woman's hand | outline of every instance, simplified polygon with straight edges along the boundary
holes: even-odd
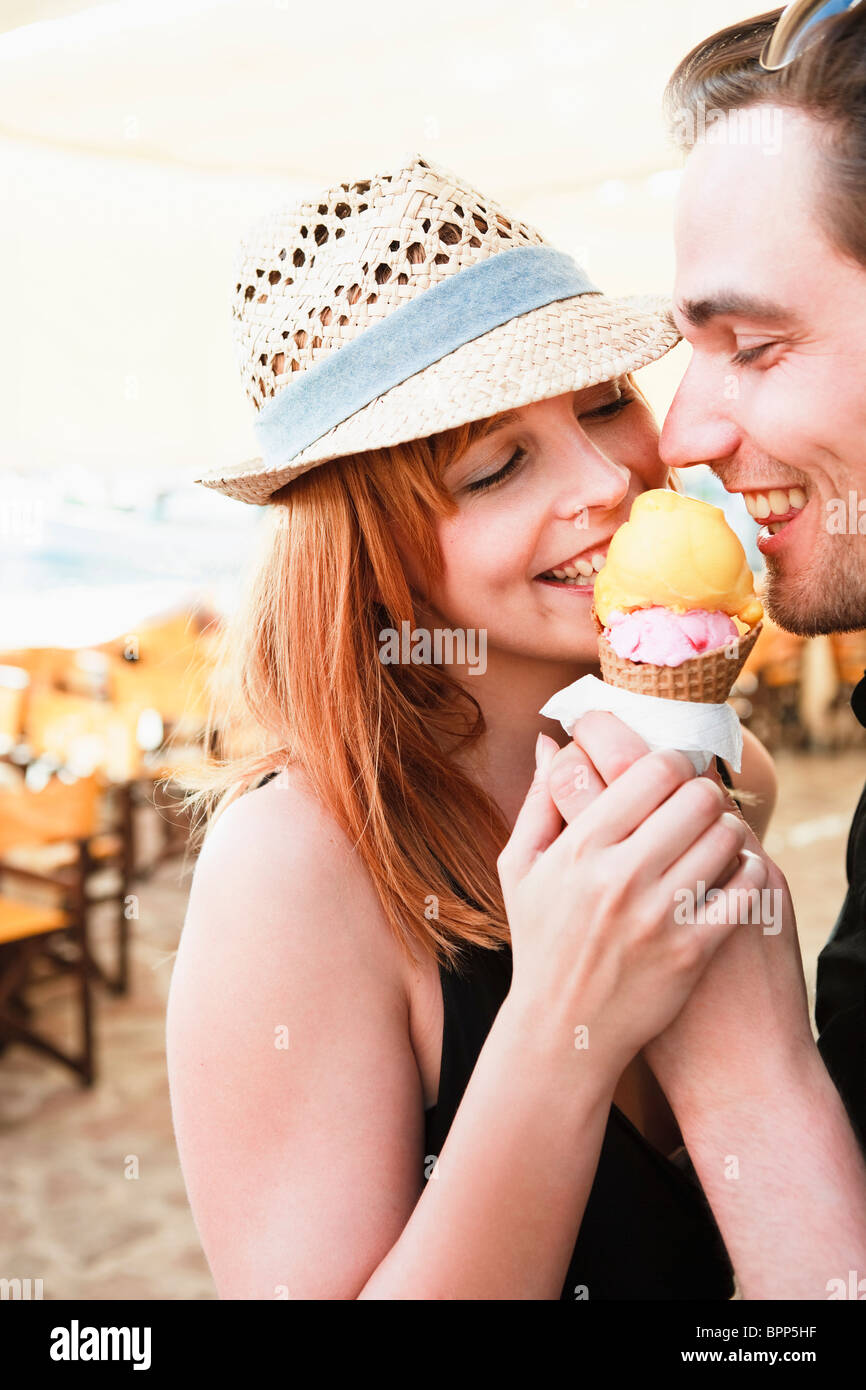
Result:
[[[512,995],[532,1007],[533,1015],[562,1030],[564,1048],[586,1047],[615,1081],[643,1045],[660,1034],[680,1012],[714,954],[734,928],[731,921],[678,923],[674,893],[684,885],[697,893],[699,879],[715,880],[742,848],[746,830],[738,818],[726,816],[726,797],[708,778],[697,778],[690,760],[675,751],[650,753],[633,762],[606,788],[597,772],[591,786],[574,788],[566,829],[546,777],[551,760],[564,758],[552,740],[543,740],[541,764],[498,865],[512,936],[513,968]],[[763,886],[766,870],[740,866],[724,891],[728,897],[742,887]]]
[[[680,883],[680,916],[687,928],[697,929],[707,915],[733,918],[729,931],[677,1016],[642,1049],[682,1124],[684,1115],[752,1090],[758,1094],[781,1056],[789,1057],[813,1045],[793,906],[785,878],[740,815],[713,768],[703,776],[713,781],[742,827],[741,850],[765,867],[762,891],[738,899],[730,893],[737,879],[724,880],[733,864],[716,871],[708,862],[702,875],[707,892],[718,882],[726,885],[719,896],[702,907],[686,895],[693,885]],[[549,773],[553,797],[565,819],[582,814],[608,783],[620,781],[629,767],[646,755],[646,744],[610,714],[587,715],[575,728],[575,742],[558,754]],[[576,774],[586,787],[574,786]]]

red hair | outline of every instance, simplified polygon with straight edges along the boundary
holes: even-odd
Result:
[[[316,795],[343,827],[370,871],[391,930],[405,951],[411,938],[436,959],[458,965],[464,943],[496,947],[510,938],[495,862],[510,833],[498,806],[455,765],[450,753],[479,739],[486,726],[478,703],[440,664],[382,664],[379,631],[415,622],[414,603],[391,530],[395,522],[430,581],[442,571],[435,522],[457,508],[441,481],[443,468],[479,438],[486,421],[476,421],[431,437],[342,458],[320,465],[287,484],[271,498],[272,523],[265,551],[236,612],[224,630],[207,734],[219,751],[203,769],[188,768],[182,781],[197,822],[193,843],[202,838],[224,808],[276,767],[300,766]]]

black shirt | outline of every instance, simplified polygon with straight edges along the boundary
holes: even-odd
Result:
[[[865,787],[852,821],[847,850],[847,869],[848,891],[840,914],[829,939],[818,957],[815,1016],[819,1031],[818,1046],[826,1066],[844,1102],[861,1146],[866,1155],[866,791]],[[852,694],[851,705],[857,720],[866,728],[866,678],[866,673]]]

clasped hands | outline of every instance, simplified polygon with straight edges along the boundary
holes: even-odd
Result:
[[[772,1081],[779,1056],[813,1044],[794,910],[785,877],[763,848],[719,778],[714,762],[703,776],[715,784],[719,792],[718,818],[736,816],[743,846],[722,873],[681,884],[683,912],[730,912],[744,909],[710,959],[677,1017],[641,1050],[681,1121],[683,1112],[759,1095]],[[593,711],[576,722],[571,743],[553,755],[553,740],[546,741],[545,771],[549,795],[567,826],[581,816],[593,817],[593,804],[639,759],[650,753],[645,742],[611,713]],[[753,856],[749,893],[710,894],[711,901],[702,903],[702,894],[724,886],[743,865],[744,856]],[[658,817],[663,828],[662,807],[640,829]],[[706,827],[702,823],[694,829],[695,840]],[[628,853],[628,839],[621,846],[622,854]],[[671,802],[666,803],[669,824]]]

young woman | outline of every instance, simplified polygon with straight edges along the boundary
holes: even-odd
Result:
[[[269,545],[228,640],[247,712],[264,736],[260,749],[216,767],[198,794],[213,813],[196,867],[168,1005],[168,1063],[177,1140],[192,1209],[220,1297],[472,1299],[731,1298],[732,1266],[670,1108],[640,1051],[679,1015],[731,925],[676,926],[673,890],[702,881],[734,889],[768,881],[739,857],[749,832],[717,781],[674,752],[642,756],[589,800],[575,773],[580,751],[537,712],[553,692],[596,667],[591,578],[639,492],[666,485],[652,412],[630,376],[677,341],[660,303],[607,300],[535,230],[417,155],[392,174],[337,188],[266,220],[240,254],[236,279],[237,338],[266,456],[202,481],[271,510]],[[740,785],[758,793],[745,815],[762,834],[776,791],[770,758],[747,733]],[[464,637],[437,661],[412,636],[420,631]]]

